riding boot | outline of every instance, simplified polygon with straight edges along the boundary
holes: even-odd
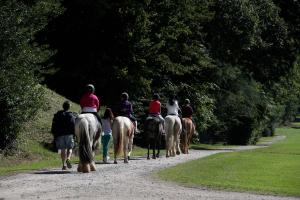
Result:
[[[137,126],[137,121],[134,121],[135,133],[135,134],[139,134],[140,132]]]

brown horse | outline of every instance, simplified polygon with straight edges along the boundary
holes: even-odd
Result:
[[[117,155],[119,155],[123,150],[124,156],[124,163],[128,163],[132,149],[134,134],[135,129],[133,124],[129,118],[123,116],[119,116],[114,119],[112,126],[112,133],[114,144],[114,163],[117,164]]]
[[[193,119],[187,118],[182,118],[182,132],[180,138],[181,136],[180,145],[182,153],[187,154],[188,154],[189,146],[192,138],[195,133],[195,126],[192,120]]]
[[[152,145],[152,149],[153,153],[152,158],[154,159],[158,158],[160,153],[161,137],[163,133],[163,125],[158,117],[152,116],[151,116],[147,118],[145,124],[145,133],[146,137],[147,145],[148,150],[147,159],[150,159],[150,148]],[[155,154],[155,150],[157,149],[157,154]]]

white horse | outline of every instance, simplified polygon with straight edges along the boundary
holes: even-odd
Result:
[[[123,116],[119,116],[114,119],[112,126],[112,133],[114,144],[114,163],[117,164],[117,157],[121,152],[123,149],[124,157],[124,163],[128,163],[132,149],[134,135],[134,131],[135,129],[133,124],[129,118]]]
[[[181,121],[179,117],[174,115],[167,115],[165,118],[165,123],[166,141],[166,157],[172,156],[175,157],[175,151],[178,156],[180,153],[179,143],[180,135],[182,128],[182,126]]]
[[[101,129],[101,125],[98,121],[95,115],[90,113],[84,113],[86,114],[81,114],[76,118],[75,125],[75,134],[77,138],[79,147],[79,162],[77,170],[78,172],[82,172],[87,173],[91,171],[95,171],[96,169],[94,160],[95,152],[94,152],[97,142],[99,142],[100,134],[102,130]]]

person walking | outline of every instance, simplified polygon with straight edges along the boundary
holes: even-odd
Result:
[[[75,114],[69,111],[71,105],[69,101],[65,101],[63,104],[63,110],[61,110],[54,114],[53,120],[52,121],[51,132],[53,133],[56,146],[57,149],[61,151],[60,156],[61,156],[62,164],[62,170],[67,170],[67,168],[72,168],[71,159],[72,154],[72,150],[74,146],[75,124]]]
[[[103,130],[102,135],[101,141],[103,149],[103,163],[108,163],[109,158],[108,153],[109,144],[112,134],[112,125],[114,117],[112,110],[110,108],[106,108],[106,109],[103,116],[102,121]]]

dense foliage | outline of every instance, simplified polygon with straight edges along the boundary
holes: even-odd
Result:
[[[221,142],[237,144],[255,143],[261,135],[273,135],[275,126],[292,121],[299,105],[299,36],[300,6],[298,1],[292,0],[170,0],[154,1],[118,0],[114,1],[102,0],[62,0],[61,4],[65,11],[57,17],[42,18],[48,13],[54,16],[59,10],[55,1],[39,0],[29,4],[19,4],[30,11],[21,13],[36,17],[29,24],[13,24],[19,30],[27,33],[26,39],[15,32],[14,40],[32,49],[26,59],[39,58],[39,61],[30,59],[30,65],[16,57],[20,65],[10,64],[9,70],[16,66],[25,67],[32,78],[36,69],[36,63],[49,55],[39,56],[42,45],[49,45],[56,53],[44,62],[42,73],[45,78],[44,83],[77,102],[82,92],[83,86],[87,83],[93,83],[96,87],[96,92],[104,105],[111,106],[118,102],[121,92],[127,91],[135,104],[136,114],[141,116],[147,114],[147,104],[153,93],[158,92],[164,105],[170,94],[176,94],[180,103],[186,98],[191,99],[195,112],[195,121],[202,142]],[[32,39],[33,34],[46,23],[48,24],[37,35],[36,40],[41,46],[33,46],[28,41]],[[22,50],[18,55],[24,55],[23,47],[13,43],[9,47]],[[1,21],[6,27],[0,31],[10,30],[10,22]],[[43,1],[46,9],[36,9]],[[32,96],[29,90],[21,90],[20,95],[24,92]],[[2,54],[1,62],[10,57]],[[27,27],[35,28],[28,33]],[[1,13],[4,18],[9,14]],[[54,5],[52,12],[48,9]]]
[[[34,116],[35,112],[42,106],[42,102],[43,92],[42,87],[38,86],[39,81],[37,74],[41,67],[39,64],[49,58],[51,52],[46,50],[44,46],[39,46],[33,41],[35,33],[43,28],[47,22],[49,16],[53,15],[57,5],[54,1],[31,1],[3,0],[0,4],[0,69],[1,67],[0,79],[0,149],[15,147],[19,131],[23,123]]]

